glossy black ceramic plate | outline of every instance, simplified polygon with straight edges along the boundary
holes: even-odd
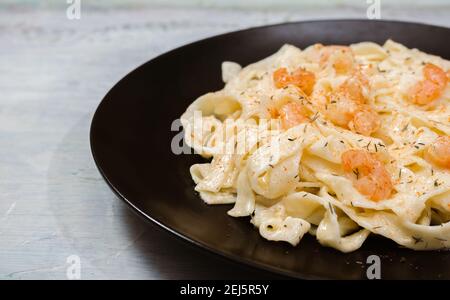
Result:
[[[382,43],[389,38],[406,45],[450,59],[450,29],[419,24],[385,21],[349,20],[289,23],[250,29],[217,36],[181,47],[151,60],[130,73],[112,88],[102,101],[93,118],[91,130],[91,148],[97,166],[111,188],[137,212],[171,232],[201,247],[239,262],[286,275],[301,278],[361,279],[366,278],[366,260],[371,255],[378,255],[381,259],[381,277],[387,279],[425,279],[450,278],[450,255],[449,251],[419,252],[401,248],[386,239],[371,236],[360,250],[345,255],[333,249],[323,247],[311,236],[306,236],[296,248],[286,243],[268,241],[262,238],[246,218],[237,219],[229,217],[226,213],[230,206],[208,206],[198,197],[189,173],[189,166],[203,159],[194,155],[174,155],[171,150],[171,139],[179,132],[170,130],[172,122],[180,116],[194,99],[207,92],[221,89],[224,85],[221,79],[221,62],[227,60],[237,62],[244,66],[272,54],[284,44],[289,43],[302,48],[315,43],[332,44],[348,44],[363,41]]]

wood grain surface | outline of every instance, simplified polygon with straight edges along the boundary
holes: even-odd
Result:
[[[276,10],[267,7],[223,8],[187,6],[139,5],[132,8],[82,5],[81,20],[67,20],[65,6],[43,7],[23,4],[15,5],[13,1],[6,1],[0,9],[0,279],[65,279],[68,266],[66,259],[71,255],[79,255],[81,263],[81,279],[169,279],[276,278],[271,274],[241,266],[200,250],[141,220],[116,198],[103,181],[95,167],[91,156],[88,137],[90,121],[97,105],[112,85],[132,69],[163,52],[198,39],[233,30],[266,24],[300,20],[350,17],[366,18],[365,7],[339,6],[289,8],[289,3]],[[450,27],[450,6],[441,3],[438,7],[417,8],[412,6],[382,8],[382,18],[420,21]]]

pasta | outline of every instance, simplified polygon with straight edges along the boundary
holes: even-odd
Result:
[[[284,45],[279,51],[267,58],[243,68],[234,62],[223,62],[221,75],[226,85],[222,90],[203,95],[193,102],[181,117],[185,142],[198,153],[211,161],[193,165],[190,169],[196,190],[207,204],[235,204],[227,213],[233,217],[248,217],[264,238],[273,241],[284,241],[296,246],[306,233],[314,235],[321,245],[348,252],[358,249],[370,234],[381,235],[404,247],[416,250],[444,249],[450,247],[450,90],[449,85],[450,61],[388,40],[383,46],[370,42],[365,42],[344,46],[313,45],[303,50],[291,45]]]

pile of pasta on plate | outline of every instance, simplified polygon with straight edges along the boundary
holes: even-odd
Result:
[[[190,172],[202,199],[209,204],[235,204],[228,214],[233,217],[249,217],[264,238],[273,241],[284,241],[296,246],[306,233],[314,235],[321,245],[347,252],[358,250],[370,234],[382,235],[405,247],[417,250],[443,249],[450,247],[450,90],[449,85],[450,61],[388,40],[383,46],[370,42],[365,42],[344,46],[315,44],[303,50],[291,45],[285,45],[273,55],[244,68],[233,62],[223,62],[222,76],[226,86],[221,90],[203,95],[191,104],[181,118],[185,133],[185,142],[202,156],[212,160],[191,166]]]

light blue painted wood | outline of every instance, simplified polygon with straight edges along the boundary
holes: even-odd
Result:
[[[367,0],[244,0],[246,1],[238,0],[130,0],[126,1],[118,0],[98,0],[94,1],[86,0],[79,0],[82,4],[92,7],[114,8],[115,7],[127,8],[134,7],[183,7],[198,7],[221,8],[227,7],[256,9],[261,8],[271,8],[275,9],[293,7],[301,7],[299,8],[312,7],[363,6],[367,6]],[[407,10],[414,6],[424,6],[429,7],[448,6],[448,0],[380,0],[381,4],[386,7],[403,7]],[[3,0],[1,4],[10,5],[16,5],[48,7],[63,7],[67,1],[53,0]]]
[[[260,272],[247,270],[197,250],[144,223],[127,209],[108,189],[95,168],[90,153],[88,135],[90,120],[97,105],[109,88],[129,71],[149,59],[170,49],[198,39],[232,30],[265,24],[299,20],[365,16],[365,9],[345,6],[341,7],[266,10],[262,9],[238,9],[146,7],[142,9],[123,9],[107,10],[83,6],[81,21],[68,21],[64,8],[40,9],[14,7],[0,9],[0,114],[0,279],[66,279],[67,257],[74,254],[81,258],[81,275],[83,279],[124,278],[232,278],[237,274],[242,277],[256,277]],[[382,17],[392,19],[412,20],[450,26],[449,8],[430,8],[418,10],[404,7],[383,11]]]

